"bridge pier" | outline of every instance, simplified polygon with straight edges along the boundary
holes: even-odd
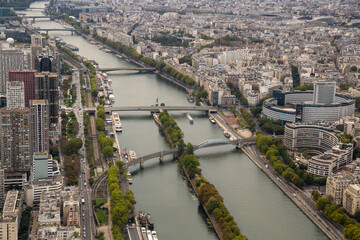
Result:
[[[71,31],[71,35],[73,36],[74,35],[74,31]]]
[[[162,155],[160,155],[159,159],[159,163],[163,163],[164,161],[164,159]]]
[[[140,164],[140,169],[144,169],[144,161],[145,160],[141,159]]]

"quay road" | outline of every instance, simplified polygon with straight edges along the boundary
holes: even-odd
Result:
[[[88,163],[86,157],[85,147],[83,143],[83,147],[79,150],[81,163],[79,179],[78,183],[80,194],[80,199],[84,199],[85,203],[81,203],[80,209],[81,209],[80,215],[81,235],[84,239],[88,239],[93,240],[95,235],[96,231],[93,214],[93,210],[91,194],[91,187],[87,183],[89,176],[89,170]],[[79,68],[74,68],[73,81],[76,87],[77,95],[76,101],[73,107],[73,110],[79,123],[79,131],[77,137],[81,138],[84,144],[85,142],[84,130],[83,119],[83,110],[81,102],[81,96],[80,89],[81,89]]]
[[[296,204],[301,211],[323,231],[328,238],[332,239],[341,240],[345,240],[342,229],[326,218],[321,212],[316,209],[315,204],[303,191],[292,185],[282,180],[282,177],[269,166],[267,168],[266,165],[268,164],[260,155],[256,146],[253,145],[242,148],[245,153],[277,186]]]

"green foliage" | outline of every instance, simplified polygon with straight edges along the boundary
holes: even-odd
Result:
[[[191,66],[192,66],[192,54],[188,55],[187,55],[179,59],[179,63],[182,64],[182,63],[186,63]]]
[[[193,155],[187,155],[181,159],[181,162],[182,164],[186,169],[188,173],[190,178],[194,178],[196,174],[197,175],[200,175],[201,173],[201,168],[199,168],[200,164],[199,160]]]
[[[171,116],[170,116],[166,111],[159,114],[159,120],[161,121],[162,125],[164,128],[164,130],[169,136],[174,145],[173,147],[179,144],[179,142],[183,137],[184,135],[180,128],[178,126],[173,117]]]
[[[294,90],[306,91],[307,90],[313,90],[313,84],[303,84],[305,85],[300,85],[294,88]]]
[[[246,110],[246,108],[242,107],[244,108],[240,108],[242,109],[240,110],[243,117],[247,123],[249,127],[249,130],[253,132],[255,131],[255,128],[256,124],[252,117],[251,118],[251,114]]]
[[[112,230],[113,235],[114,239],[124,239],[121,232],[121,228],[128,222],[129,216],[133,213],[134,205],[136,202],[132,192],[128,191],[123,195],[120,189],[119,182],[118,180],[120,171],[116,165],[114,165],[109,168],[108,172],[108,176],[110,196],[110,204],[111,210],[110,212],[113,225]],[[125,172],[125,169],[121,169],[121,171]]]
[[[187,40],[183,40],[174,36],[168,35],[157,35],[152,38],[152,40],[155,42],[159,43],[163,46],[178,46],[187,47],[189,46],[189,42]]]
[[[18,239],[21,240],[27,240],[29,237],[28,231],[29,229],[31,218],[31,214],[32,208],[28,206],[27,206],[23,212],[22,211],[20,226],[19,225],[18,236],[19,236]]]
[[[70,75],[74,72],[73,71],[72,67],[65,62],[63,64],[62,62],[61,70],[61,74],[64,75]]]
[[[230,82],[227,83],[227,84],[231,91],[231,94],[236,96],[237,100],[238,98],[240,102],[242,105],[248,105],[248,101],[247,100],[242,94],[240,91],[239,87],[235,86]]]
[[[358,71],[357,67],[356,66],[352,66],[350,69],[351,72],[355,72]]]
[[[97,117],[96,120],[96,129],[99,131],[105,131],[105,123],[103,119],[99,117]]]
[[[282,122],[278,120],[276,121],[272,120],[265,117],[260,117],[259,116],[258,121],[263,130],[270,134],[282,135],[284,132],[284,126],[280,123]]]
[[[266,158],[270,161],[271,166],[273,167],[275,171],[282,175],[285,180],[294,184],[300,188],[307,184],[317,184],[317,182],[323,184],[324,178],[314,178],[299,167],[295,165],[289,155],[288,155],[286,150],[282,143],[268,136],[263,136],[262,134],[258,134],[256,137],[255,143],[262,154],[265,154]],[[326,177],[325,180],[326,183]]]
[[[151,58],[147,57],[143,57],[142,59],[141,57],[141,61],[148,65],[152,67],[156,67],[156,63],[157,64],[155,60]]]
[[[295,88],[299,86],[300,84],[300,78],[298,70],[298,67],[296,66],[291,65],[291,69],[293,81],[293,87]]]

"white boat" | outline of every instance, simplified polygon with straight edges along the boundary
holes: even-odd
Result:
[[[186,117],[187,117],[191,125],[192,123],[193,125],[194,121],[190,114],[188,113],[186,113]]]
[[[129,184],[132,184],[133,182],[133,180],[131,176],[131,174],[128,170],[127,175],[127,176]]]
[[[223,133],[225,137],[230,138],[230,134],[228,132],[224,131]]]
[[[114,102],[115,100],[115,96],[113,94],[109,94],[109,98],[111,102]]]
[[[113,113],[113,115],[115,130],[117,132],[122,132],[122,127],[119,115],[117,114],[119,113]]]
[[[129,159],[132,160],[137,158],[135,151],[131,150],[129,152]]]
[[[217,123],[216,122],[213,118],[209,118],[209,121],[213,124]]]

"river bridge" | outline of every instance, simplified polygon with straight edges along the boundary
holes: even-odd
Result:
[[[234,145],[238,148],[241,148],[245,146],[255,144],[255,137],[250,137],[252,138],[230,140],[218,139],[213,139],[205,141],[199,144],[194,146],[194,152],[200,149],[201,149],[218,146],[227,145]],[[144,168],[144,162],[154,158],[159,158],[160,163],[161,162],[163,161],[163,157],[167,155],[171,155],[176,153],[177,149],[168,149],[168,150],[156,152],[156,153],[149,154],[144,156],[132,159],[127,160],[127,166],[135,165],[136,164],[140,164],[140,168]]]
[[[64,31],[71,32],[71,35],[73,35],[75,31],[76,32],[78,33],[82,31],[79,29],[63,28],[65,29],[46,29],[34,28],[31,30],[41,31],[45,31],[48,36],[48,33],[51,31]]]
[[[114,111],[150,111],[159,112],[160,110],[173,111],[204,111],[208,112],[213,113],[217,112],[217,109],[215,107],[207,106],[193,106],[189,105],[191,106],[134,106],[114,107],[106,107],[105,109],[106,113],[110,113],[110,114]],[[96,111],[96,108],[87,108],[87,111],[92,113]]]
[[[19,16],[6,16],[0,17],[0,19],[7,20],[15,20],[19,18],[17,17],[23,18],[25,18],[32,19],[34,23],[36,19],[48,19],[52,20],[56,18],[58,18],[58,17],[53,15],[43,16],[28,16],[25,14],[18,13],[17,15]]]
[[[115,68],[101,68],[98,70],[103,72],[118,71],[123,71],[130,70],[142,72],[145,71],[154,71],[157,69],[153,68],[140,67],[132,68],[121,67],[117,67]]]

